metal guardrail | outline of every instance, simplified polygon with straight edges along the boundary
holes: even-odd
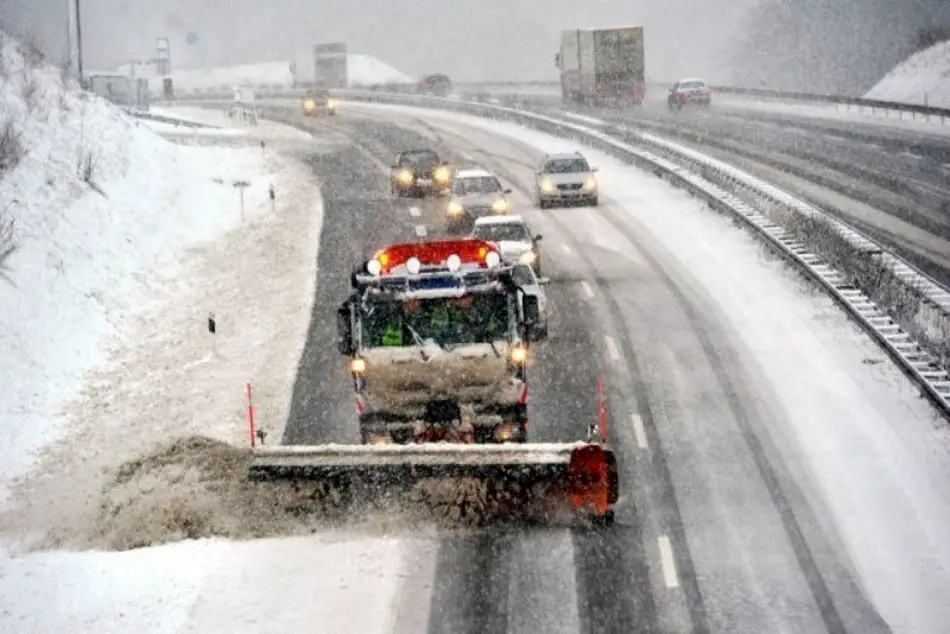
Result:
[[[679,165],[661,156],[623,142],[601,130],[537,113],[489,104],[415,95],[403,95],[381,92],[341,90],[330,92],[336,97],[354,101],[434,108],[512,122],[579,141],[618,156],[624,160],[663,176],[673,184],[709,202],[713,207],[730,214],[752,229],[771,246],[826,290],[877,342],[932,403],[950,418],[950,378],[930,354],[921,348],[906,332],[871,301],[865,293],[851,286],[848,277],[797,241],[784,229],[729,191],[737,185],[794,213],[825,214],[788,194],[726,164],[670,142],[641,135],[640,139],[648,146],[653,145],[683,160],[688,166]],[[896,271],[903,284],[937,309],[947,311],[950,301],[944,288],[850,227],[842,226],[843,237],[858,248],[873,250],[880,255],[880,266]]]
[[[816,106],[825,105],[845,106],[847,108],[868,109],[873,113],[879,111],[897,113],[899,119],[903,113],[915,116],[938,117],[942,125],[950,122],[950,109],[924,105],[837,95],[824,95],[763,89],[726,86],[710,86],[714,93],[744,97],[760,101],[793,103]],[[560,83],[552,81],[531,80],[527,81],[485,82],[462,82],[455,84],[455,91],[464,96],[487,95],[501,96],[506,95],[527,97],[540,96],[560,99]],[[259,97],[299,97],[305,89],[271,84],[267,85],[251,86]],[[210,89],[181,92],[178,98],[230,98],[232,93],[228,85]],[[365,87],[366,90],[403,94],[418,94],[418,86],[413,83],[388,83]],[[648,90],[668,90],[672,83],[648,82]]]

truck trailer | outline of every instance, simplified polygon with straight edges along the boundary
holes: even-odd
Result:
[[[560,50],[556,57],[556,63],[560,71],[561,90],[564,102],[598,107],[630,105],[640,105],[645,97],[645,75],[643,26],[625,26],[608,28],[563,30],[561,34]]]

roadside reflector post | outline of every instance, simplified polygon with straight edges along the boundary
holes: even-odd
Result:
[[[244,193],[245,189],[251,185],[250,181],[243,180],[233,181],[232,186],[238,189],[240,193],[240,210],[242,224],[245,220],[245,202]]]
[[[216,341],[216,317],[214,312],[210,312],[207,321],[207,329],[211,336],[212,344],[212,356],[218,356]]]
[[[600,379],[598,383],[599,407],[599,429],[601,441],[605,445],[607,441],[607,407],[605,393],[606,386],[604,380]]]
[[[255,426],[254,411],[252,395],[252,386],[250,382],[246,382],[246,390],[248,414],[249,436],[251,448],[255,448],[257,436]]]
[[[275,187],[272,182],[269,186],[269,196],[271,207],[271,212],[274,213],[275,211],[275,206],[276,192]]]

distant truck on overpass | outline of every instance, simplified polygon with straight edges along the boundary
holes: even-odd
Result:
[[[561,34],[560,50],[555,59],[560,72],[562,95],[565,102],[596,106],[640,105],[645,97],[645,75],[643,26],[624,26],[607,28],[563,30]]]

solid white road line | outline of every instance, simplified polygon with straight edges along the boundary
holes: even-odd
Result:
[[[620,359],[619,351],[613,338],[605,335],[605,340],[608,351],[608,353],[612,360],[616,361]]]
[[[631,416],[636,441],[640,449],[647,449],[648,447],[645,431],[643,425],[642,420],[639,414],[633,413]]]
[[[667,588],[674,588],[679,587],[679,583],[675,564],[671,542],[667,536],[663,535],[658,537],[659,549],[665,584]]]
[[[419,207],[415,206],[411,206],[410,208],[409,206],[409,212],[411,216],[415,217],[419,217],[421,214],[421,210]]]
[[[581,281],[581,285],[585,293],[588,298],[594,298],[594,292],[590,285],[589,285],[587,281]]]
[[[424,237],[427,236],[427,230],[425,226],[423,225],[416,225],[415,227],[415,231],[416,235],[420,237]]]

